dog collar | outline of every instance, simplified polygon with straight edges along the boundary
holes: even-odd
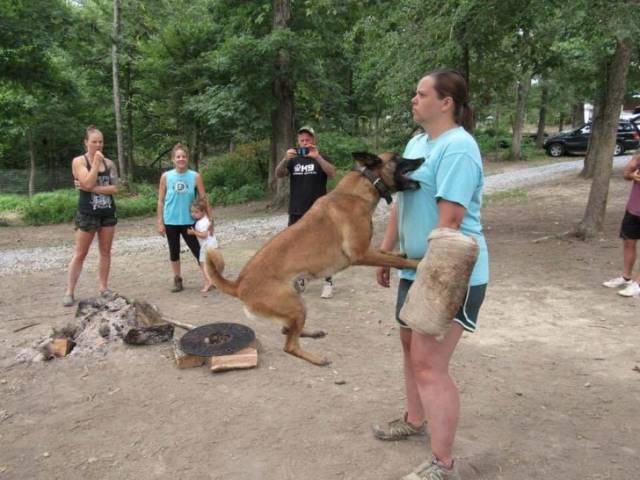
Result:
[[[366,167],[353,166],[353,170],[358,172],[368,180],[369,180],[376,189],[381,197],[389,204],[392,202],[392,198],[388,188],[384,183],[381,178],[377,176],[369,169]]]

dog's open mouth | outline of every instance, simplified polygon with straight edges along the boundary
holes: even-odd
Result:
[[[414,190],[419,188],[419,183],[416,181],[408,177],[408,174],[419,168],[424,162],[424,158],[412,159],[401,158],[396,167],[395,174],[395,178],[396,190],[400,191],[405,190]]]

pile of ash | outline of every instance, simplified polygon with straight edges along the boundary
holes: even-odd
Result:
[[[129,344],[136,345],[150,345],[168,341],[173,338],[174,326],[164,321],[161,314],[155,306],[143,301],[130,300],[114,292],[110,296],[90,298],[79,302],[74,321],[58,329],[53,329],[52,335],[35,342],[30,349],[23,350],[19,355],[23,361],[36,361],[49,360],[57,356],[105,353],[109,344],[120,339]]]

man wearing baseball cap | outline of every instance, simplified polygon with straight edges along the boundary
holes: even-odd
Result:
[[[329,159],[324,156],[318,151],[315,130],[309,126],[303,126],[297,130],[297,138],[298,148],[292,148],[288,149],[285,156],[277,166],[275,172],[277,177],[281,178],[290,175],[289,220],[288,225],[296,223],[309,209],[318,198],[326,194],[327,179],[335,175],[336,169]],[[323,298],[331,298],[333,294],[333,282],[331,277],[326,277],[321,296]],[[298,279],[296,288],[300,291],[304,290],[304,279]]]

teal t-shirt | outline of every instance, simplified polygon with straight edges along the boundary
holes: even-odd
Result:
[[[437,226],[439,215],[437,201],[442,199],[462,205],[466,210],[460,229],[463,234],[474,237],[480,246],[479,256],[470,279],[470,286],[486,284],[489,280],[488,251],[482,228],[480,216],[484,178],[481,156],[478,146],[473,137],[461,126],[445,132],[433,140],[429,140],[426,134],[418,135],[410,140],[405,149],[403,156],[407,158],[424,158],[425,162],[415,171],[410,174],[411,178],[419,182],[420,188],[414,191],[403,191],[397,193],[398,209],[398,228],[400,248],[410,258],[421,258],[426,254],[428,234]],[[415,280],[415,270],[400,270],[400,278]]]
[[[166,185],[167,189],[165,197],[163,215],[164,224],[169,225],[192,225],[196,222],[191,215],[190,208],[192,201],[197,197],[196,180],[197,172],[189,170],[183,173],[178,173],[174,168],[166,173]]]

